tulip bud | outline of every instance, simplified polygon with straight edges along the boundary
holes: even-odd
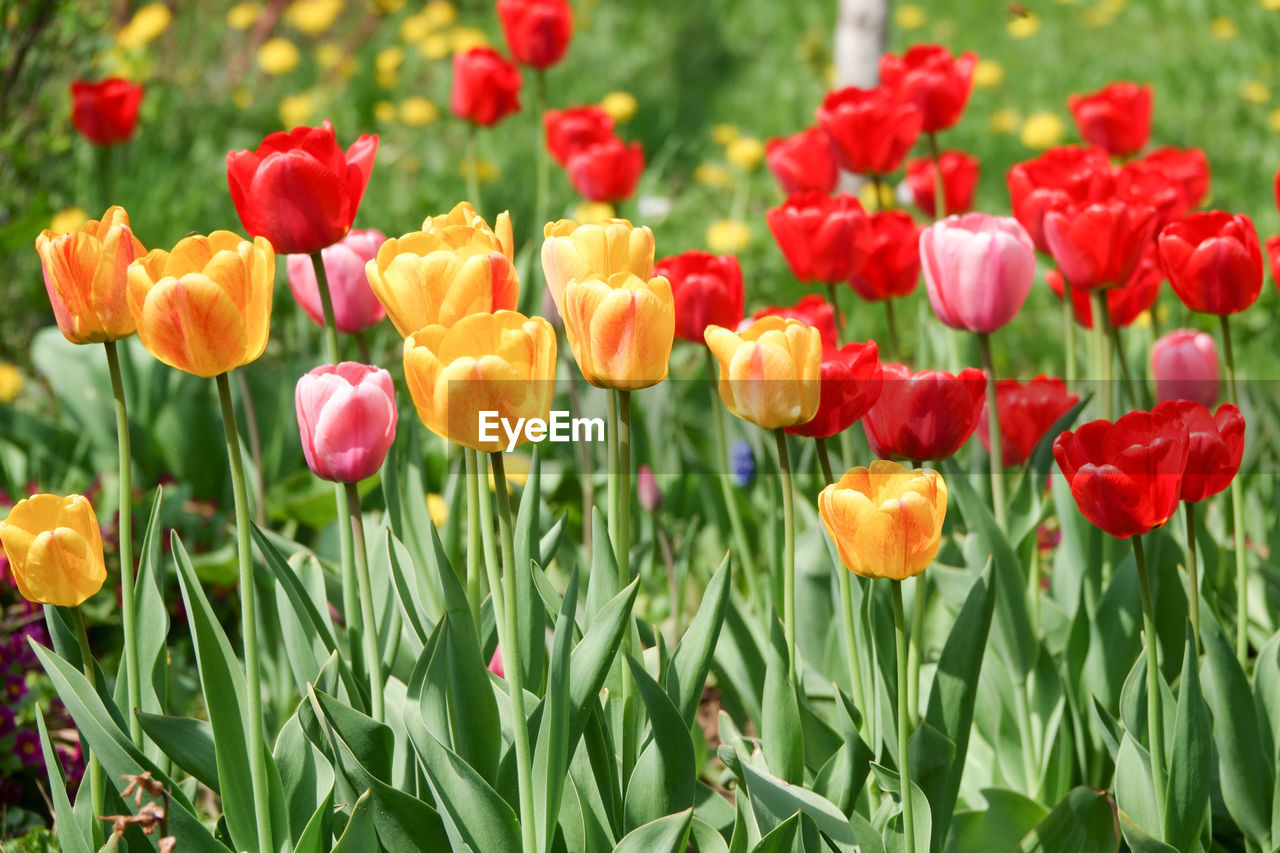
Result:
[[[573,30],[572,10],[567,0],[499,0],[496,9],[510,52],[520,62],[542,70],[559,62],[566,52]]]
[[[563,315],[567,340],[585,379],[598,387],[633,390],[652,386],[666,378],[675,329],[674,302],[670,283],[660,275],[646,281],[630,273],[617,273],[606,280],[598,278],[570,282],[564,292]]]
[[[609,219],[602,223],[580,225],[573,220],[565,219],[547,223],[544,227],[544,242],[541,249],[541,261],[547,285],[562,316],[564,311],[563,294],[570,281],[581,281],[591,278],[607,279],[617,273],[629,272],[646,281],[653,276],[655,247],[652,231],[646,226],[633,226],[629,220]]]
[[[488,665],[488,670],[500,678],[505,678],[505,674],[502,654],[500,646],[496,646],[494,652]]]
[[[1068,97],[1067,103],[1082,137],[1088,142],[1106,149],[1110,154],[1122,156],[1134,153],[1144,146],[1150,131],[1153,95],[1152,86],[1122,81],[1110,84],[1096,92],[1084,95],[1074,94]]]
[[[647,512],[654,513],[660,511],[663,501],[663,495],[651,468],[646,464],[641,464],[638,470],[636,485],[638,501],[641,507]]]
[[[1165,334],[1154,342],[1151,353],[1151,371],[1156,383],[1156,396],[1158,401],[1181,399],[1192,400],[1210,408],[1218,399],[1220,371],[1215,342],[1210,334],[1188,329],[1178,329]]]
[[[749,318],[742,320],[737,326],[737,331],[742,331],[750,327],[754,321],[769,316],[793,319],[819,330],[822,345],[835,347],[838,343],[834,309],[829,301],[821,295],[815,293],[802,297],[792,306],[768,306],[757,311]],[[913,246],[912,250],[917,259],[918,269],[918,255]]]
[[[72,121],[78,131],[95,145],[106,146],[130,140],[137,125],[139,108],[144,92],[144,87],[121,78],[112,77],[98,82],[74,81],[70,88],[73,100]]]
[[[51,494],[38,494],[17,503],[0,526],[0,541],[9,560],[9,570],[21,596],[34,603],[70,607],[78,606],[101,589],[106,577],[101,534],[97,518],[89,501],[81,495],[60,496]]]
[[[951,328],[986,334],[1001,328],[1014,318],[1024,302],[1034,278],[1036,265],[1034,245],[1023,227],[1014,218],[973,213],[947,218],[924,230],[920,238],[920,253],[929,300],[939,319]]]
[[[955,58],[946,47],[939,45],[919,44],[909,48],[901,57],[887,52],[880,60],[880,78],[883,85],[897,91],[900,98],[913,104],[921,111],[923,132],[930,133],[946,129],[957,123],[963,112],[971,93],[973,72],[977,62],[977,55],[969,52]]]
[[[296,384],[295,405],[305,458],[310,469],[321,478],[337,482],[357,482],[373,475],[380,468],[395,437],[397,418],[394,390],[390,374],[381,368],[351,362],[335,365],[322,365],[305,374]]]
[[[755,322],[741,333],[718,326],[708,326],[705,335],[706,343],[719,364],[719,394],[724,405],[735,416],[769,430],[804,423],[812,420],[818,409],[821,391],[822,340],[818,330],[795,320],[769,316]]]
[[[1263,265],[1259,241],[1252,221],[1244,214],[1233,215],[1220,211],[1194,213],[1165,227],[1159,234],[1158,245],[1160,259],[1175,292],[1187,307],[1194,311],[1224,316],[1247,309],[1257,298],[1262,287]]]
[[[482,126],[492,126],[506,116],[519,110],[519,91],[522,78],[518,69],[490,47],[477,47],[470,50],[455,53],[453,59],[454,79],[451,100],[451,109],[454,115]]]
[[[944,371],[924,370],[914,373],[903,364],[882,364],[882,389],[879,399],[861,420],[872,451],[879,457],[918,460],[942,459],[954,455],[975,431],[982,411],[986,384],[986,374],[974,368],[965,368],[955,375]]]
[[[1189,442],[1189,453],[1180,493],[1180,500],[1193,503],[1201,501],[1225,490],[1238,472],[1243,456],[1245,429],[1245,422],[1238,408],[1230,403],[1223,403],[1215,414],[1197,402],[1186,400],[1171,400],[1157,404],[1152,411],[1153,415],[1167,413],[1181,420],[1188,430]]]

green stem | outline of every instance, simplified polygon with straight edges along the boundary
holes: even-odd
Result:
[[[127,712],[131,739],[135,746],[140,748],[144,742],[140,721],[135,712],[141,708],[141,688],[138,663],[134,566],[133,558],[132,531],[131,447],[125,394],[116,341],[106,341],[105,347],[114,400],[118,443],[119,489],[118,534],[121,581],[121,606],[124,637],[123,656],[128,702]]]
[[[1194,503],[1185,500],[1184,505],[1185,513],[1187,548],[1188,600],[1190,618],[1197,650],[1200,646],[1200,637],[1198,575],[1194,513]]]
[[[1144,550],[1140,534],[1132,537],[1139,582],[1147,658],[1147,709],[1149,748],[1151,761],[1153,788],[1157,793],[1155,797],[1157,827],[1164,827],[1162,792],[1166,789],[1162,700],[1155,616]],[[1164,838],[1162,831],[1158,837]]]
[[[256,413],[248,384],[242,372],[232,374],[236,382],[236,390],[240,397],[241,405],[244,415],[248,444],[256,475],[253,482],[254,494],[254,510],[255,522],[261,527],[266,527],[266,504],[262,448]]]
[[[1024,676],[1016,680],[1013,691],[1017,727],[1019,731],[1019,738],[1022,743],[1021,755],[1027,792],[1034,799],[1039,799],[1041,784],[1038,769],[1038,750],[1033,731],[1029,709],[1028,687]]]
[[[902,351],[895,313],[894,298],[888,298],[883,300],[886,310],[888,328],[889,350],[888,355],[890,360],[901,361],[902,357]]]
[[[97,819],[103,814],[105,789],[101,765],[95,752],[86,746],[86,774],[89,779],[89,787],[93,844],[95,848],[101,846],[103,839],[103,824]],[[94,662],[81,609],[77,607],[67,608],[71,615],[77,638],[85,676],[91,688],[96,691],[96,675]]]
[[[1070,387],[1075,384],[1078,374],[1075,348],[1075,332],[1074,305],[1072,291],[1072,285],[1063,277],[1064,290],[1062,303],[1064,334],[1064,360],[1065,380]]]
[[[517,622],[518,615],[515,555],[513,540],[513,523],[502,454],[499,450],[489,454],[494,474],[500,529],[505,607],[504,617],[506,638],[503,642],[504,672],[509,687],[512,709],[518,780],[518,789],[523,846],[525,850],[537,850],[537,845],[529,734],[524,702],[522,664]]]
[[[870,176],[874,193],[873,204],[874,212],[879,213],[883,211],[883,177],[878,173],[873,172]]]
[[[1110,342],[1106,333],[1106,324],[1104,318],[1108,316],[1108,310],[1105,291],[1093,289],[1090,293],[1092,317],[1092,335],[1095,378],[1098,384],[1097,395],[1102,407],[1102,417],[1108,420],[1113,420],[1113,402],[1110,384],[1112,356],[1110,350]]]
[[[260,852],[267,853],[273,852],[270,802],[264,750],[261,684],[256,618],[256,592],[250,538],[250,520],[246,484],[236,419],[228,375],[224,372],[216,377],[233,488],[237,535],[237,551],[240,575],[241,614],[246,670],[247,703],[246,718],[252,789]]]
[[[908,676],[907,684],[909,713],[913,726],[919,722],[919,694],[921,662],[920,658],[923,645],[923,633],[928,597],[927,577],[922,574],[916,576],[914,587],[914,599],[910,630],[911,634],[911,643],[907,653]]]
[[[1104,322],[1110,338],[1111,343],[1119,363],[1126,400],[1129,408],[1134,409],[1144,406],[1144,402],[1139,395],[1137,386],[1132,376],[1121,338],[1120,329],[1112,324],[1108,315]]]
[[[1249,652],[1248,625],[1248,579],[1246,563],[1243,496],[1242,482],[1239,473],[1231,481],[1230,490],[1233,526],[1233,547],[1235,559],[1236,577],[1235,581],[1237,600],[1236,655],[1242,667],[1246,665]],[[1238,407],[1240,400],[1238,390],[1234,356],[1228,317],[1224,314],[1220,318],[1226,369],[1229,401]]]
[[[892,580],[895,629],[896,653],[898,675],[897,697],[898,703],[897,715],[898,751],[903,825],[906,853],[916,853],[908,748],[910,724],[910,708],[907,690],[908,679],[907,668],[907,633],[905,621],[901,581]]]
[[[340,362],[340,354],[338,334],[330,290],[321,250],[316,250],[310,254],[321,302],[327,358],[332,365]]]
[[[783,499],[784,533],[783,576],[784,632],[791,672],[799,679],[796,650],[795,571],[795,533],[794,500],[791,468],[785,432],[782,428],[774,429],[779,461]]]
[[[97,176],[99,185],[99,189],[102,196],[102,205],[103,211],[115,203],[114,175],[115,145],[95,146],[96,156]]]
[[[845,327],[844,320],[838,302],[836,285],[833,283],[827,283],[826,288],[828,300],[832,308],[837,332],[837,344],[842,343],[845,335]]]
[[[930,155],[933,162],[935,175],[935,202],[934,221],[947,217],[947,209],[945,191],[945,183],[942,171],[940,157],[940,149],[936,132],[929,132],[928,137]]]
[[[469,200],[476,211],[482,214],[483,207],[481,202],[477,148],[477,125],[468,122],[468,130],[466,150],[467,154],[466,186]]]
[[[717,458],[724,469],[715,473],[729,517],[731,532],[738,551],[738,558],[742,566],[747,592],[753,607],[759,605],[754,588],[758,570],[748,542],[731,480],[731,462],[728,452],[723,408],[716,385],[717,367],[715,358],[708,347],[704,351],[707,363],[717,446]]]
[[[365,538],[358,488],[356,483],[348,482],[344,486],[351,519],[362,625],[361,634],[371,701],[372,717],[379,722],[383,722],[385,717],[383,680],[381,660]]]
[[[1002,446],[1003,442],[998,411],[995,367],[988,333],[978,333],[978,338],[983,366],[987,376],[986,389],[989,441],[990,446],[989,459],[993,509],[997,524],[1002,531],[1007,530],[1007,511],[1005,497]]]
[[[468,447],[463,447],[466,476],[465,484],[467,507],[467,526],[466,583],[468,602],[478,632],[481,628],[481,611],[482,595],[481,584],[482,540],[480,522],[480,501],[482,484],[478,451]]]
[[[619,427],[618,438],[619,459],[617,472],[619,476],[618,497],[619,522],[618,526],[619,538],[614,541],[615,555],[618,564],[620,589],[624,588],[632,581],[629,563],[630,547],[631,467],[631,392],[626,390],[618,390]]]
[[[486,566],[496,568],[500,566],[498,548],[494,538],[495,534],[492,500],[489,495],[488,466],[480,452],[475,450],[476,457],[479,521],[482,549]],[[493,577],[489,577],[490,592],[494,599],[493,613],[496,622],[501,619],[501,611],[497,606],[501,592],[494,586]]]
[[[619,434],[621,429],[619,419],[619,409],[617,395],[609,389],[606,393],[607,405],[607,422],[606,437],[608,464],[607,497],[608,514],[607,519],[607,528],[616,559],[618,542],[620,538],[619,523],[620,519],[619,500],[619,479],[620,463]]]

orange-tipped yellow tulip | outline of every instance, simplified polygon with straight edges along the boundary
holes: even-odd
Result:
[[[616,273],[630,273],[646,281],[652,278],[655,248],[652,232],[647,226],[635,227],[625,219],[611,219],[599,224],[580,225],[572,220],[564,219],[545,224],[541,259],[546,282],[558,311],[563,315],[565,290],[571,281],[581,281],[591,278],[607,279]]]
[[[793,319],[767,315],[739,333],[712,324],[703,332],[706,343],[719,364],[719,393],[724,404],[733,415],[769,430],[805,423],[813,419],[819,407],[822,346],[819,330]]]
[[[425,217],[421,230],[428,232],[439,232],[450,227],[461,226],[472,227],[479,231],[486,232],[494,238],[508,259],[514,261],[514,247],[513,232],[509,214],[505,211],[497,215],[492,230],[483,218],[468,201],[462,201],[446,214]]]
[[[433,324],[451,325],[470,314],[514,309],[517,303],[519,284],[514,265],[500,239],[481,220],[479,225],[451,225],[434,230],[425,230],[390,239],[383,243],[374,259],[366,264],[366,273],[372,289],[399,333],[406,337],[420,329]]]
[[[130,265],[128,273],[128,307],[135,320],[141,342],[159,361],[194,375],[210,378],[256,360],[264,351],[268,337],[275,272],[275,254],[270,243],[262,236],[250,241],[230,231],[216,231],[207,236],[197,235],[181,239],[170,252],[157,249]]]
[[[41,259],[45,284],[58,326],[67,339],[75,344],[98,343],[124,338],[135,333],[135,322],[129,310],[127,299],[127,271],[130,264],[147,252],[131,231],[127,212],[120,206],[111,206],[100,221],[87,221],[76,231],[61,234],[47,229],[37,237],[35,244]]]
[[[418,330],[404,340],[404,365],[406,382],[420,419],[432,432],[458,444],[485,452],[502,450],[533,440],[526,431],[529,419],[549,420],[554,388],[556,357],[556,335],[550,324],[541,317],[527,317],[514,311],[470,314],[449,326],[434,324]],[[492,428],[482,432],[482,413],[497,413],[484,419]]]
[[[869,467],[852,467],[835,483],[828,485],[820,494],[818,500],[821,518],[846,568],[863,577],[900,580],[920,574],[926,569],[939,550],[941,531],[947,508],[947,489],[943,479],[934,469],[913,470],[892,461],[876,460]]]
[[[90,502],[81,495],[60,496],[51,494],[38,494],[18,502],[0,525],[0,541],[9,560],[9,568],[20,594],[29,601],[40,604],[74,607],[100,591],[106,577],[101,536],[98,521]]]
[[[674,302],[669,280],[660,276],[646,281],[630,273],[615,273],[606,280],[597,278],[570,282],[565,291],[562,312],[568,342],[584,377],[598,387],[631,390],[652,386],[666,378],[675,329]]]

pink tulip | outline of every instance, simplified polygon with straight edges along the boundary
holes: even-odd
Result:
[[[1026,231],[1015,219],[979,213],[969,213],[946,218],[923,230],[920,237],[920,253],[929,300],[939,319],[948,327],[980,333],[990,333],[1008,323],[1020,310],[1031,287],[1036,267],[1034,244]]]
[[[365,271],[366,263],[375,257],[386,236],[376,229],[350,231],[341,241],[322,249],[322,256],[332,301],[337,330],[346,333],[355,333],[381,322],[385,317],[385,310],[375,296],[368,282]],[[288,281],[295,300],[315,323],[324,326],[323,313],[312,260],[309,255],[289,255],[287,262]]]
[[[295,393],[296,410],[304,453],[308,466],[318,477],[337,482],[357,482],[378,472],[395,437],[397,414],[392,379],[387,370],[354,362],[344,362],[337,365],[323,365],[312,370],[298,381]]]
[[[501,678],[505,678],[505,674],[501,646],[496,646],[488,666],[489,671]]]
[[[1218,399],[1219,387],[1219,362],[1213,337],[1206,333],[1189,329],[1178,329],[1165,334],[1154,342],[1151,353],[1151,370],[1156,382],[1156,396],[1158,401],[1181,399],[1195,401],[1208,408],[1212,408]]]
[[[639,466],[637,481],[637,493],[639,502],[643,509],[651,513],[657,512],[661,508],[663,501],[663,495],[651,469],[646,463]]]

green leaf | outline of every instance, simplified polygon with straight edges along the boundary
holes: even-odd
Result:
[[[530,470],[521,498],[515,524],[514,537],[516,581],[515,585],[520,649],[525,689],[540,694],[546,663],[546,610],[534,582],[531,562],[541,562],[541,555],[537,552],[540,536],[539,514],[541,510],[540,489],[540,455],[535,445],[532,455]]]
[[[839,716],[845,743],[817,773],[812,789],[816,793],[835,804],[846,815],[851,815],[869,772],[874,755],[858,733],[857,712],[851,699],[837,688]]]
[[[802,814],[802,812],[797,811],[764,836],[755,846],[751,848],[752,853],[790,853],[794,848]]]
[[[380,853],[380,847],[373,823],[370,791],[365,791],[354,804],[351,815],[341,836],[331,853]]]
[[[537,810],[538,838],[541,850],[549,850],[552,846],[570,759],[570,726],[573,714],[571,707],[571,654],[578,594],[578,573],[576,569],[571,574],[556,623],[552,645],[547,688],[542,706],[541,724],[534,751],[533,771],[542,795],[542,807]]]
[[[761,831],[767,833],[798,811],[802,812],[813,820],[820,831],[839,845],[861,845],[865,853],[883,853],[883,846],[878,835],[860,815],[849,819],[832,803],[815,793],[800,786],[790,784],[751,765],[739,744],[737,750],[739,777],[749,796],[751,807]]]
[[[412,576],[406,575],[405,567],[414,568],[408,551],[395,535],[392,529],[388,529],[386,548],[392,581],[405,618],[419,640],[425,645],[429,631],[424,623],[421,615],[425,609],[418,587],[418,576],[416,570]]]
[[[164,754],[185,771],[207,786],[216,794],[220,794],[213,729],[207,721],[187,717],[154,715],[139,711],[138,716],[144,731],[151,740],[158,745]]]
[[[61,763],[52,745],[45,722],[43,712],[37,705],[36,712],[36,722],[49,783],[49,796],[53,801],[54,817],[58,832],[59,845],[63,853],[92,853],[93,849],[91,836],[85,833],[86,827],[82,822],[77,821],[67,794],[65,780],[61,771]]]
[[[917,849],[929,849],[932,833],[932,823],[928,799],[914,780],[909,780],[914,830],[914,841]],[[892,853],[914,853],[906,848],[905,829],[905,813],[900,810],[888,821],[883,830],[885,848]],[[872,769],[877,781],[882,789],[898,796],[898,804],[902,803],[901,780],[900,773],[873,762]]]
[[[1118,853],[1120,840],[1117,831],[1117,817],[1114,807],[1105,791],[1099,791],[1083,785],[1072,789],[1034,829],[1024,837],[1018,848],[1019,853]]]
[[[614,849],[614,853],[684,853],[691,827],[693,810],[689,808],[681,812],[656,819],[636,828],[625,836]]]
[[[765,673],[763,697],[764,704],[761,727],[765,759],[771,771],[792,784],[804,782],[804,742],[796,686],[789,668],[789,661],[782,627],[776,615],[770,620],[771,638],[768,658],[769,663]]]
[[[729,558],[726,554],[705,590],[698,611],[676,647],[666,678],[666,688],[687,726],[693,725],[728,606],[731,575]]]
[[[309,740],[304,732],[300,716],[305,713],[309,718],[315,719],[309,698],[303,697],[297,711],[282,726],[273,748],[273,755],[281,782],[281,797],[287,812],[291,836],[299,840],[310,831],[323,830],[322,836],[327,839],[330,832],[327,821],[320,827],[312,830],[317,804],[331,803],[336,779],[334,770],[325,754]]]
[[[729,848],[723,836],[715,827],[699,818],[695,807],[695,813],[691,823],[689,843],[698,853],[729,853]]]
[[[626,660],[650,719],[652,737],[643,749],[627,784],[624,803],[625,825],[633,829],[659,817],[684,809],[691,809],[694,803],[696,770],[693,742],[689,730],[672,701],[641,664],[628,656]]]
[[[618,577],[619,571],[609,536],[606,521],[598,507],[592,510],[591,522],[592,528],[592,543],[591,566],[587,594],[587,623],[589,627],[596,615],[606,603],[615,597],[620,590]]]
[[[946,848],[949,853],[989,853],[993,851],[1007,851],[1015,849],[1024,836],[1036,827],[1050,813],[1044,806],[1020,793],[1000,788],[988,788],[981,791],[988,807],[981,811],[962,811],[955,814]]]
[[[1186,629],[1186,643],[1174,726],[1172,734],[1167,786],[1164,795],[1164,837],[1175,848],[1180,850],[1191,849],[1200,833],[1210,803],[1212,724],[1200,689],[1198,669],[1199,663],[1195,639],[1188,621]]]
[[[1161,831],[1148,750],[1139,743],[1130,732],[1126,730],[1116,761],[1114,787],[1118,809],[1148,836]],[[1126,838],[1132,844],[1129,833],[1125,832]]]
[[[166,703],[168,659],[167,641],[170,624],[166,598],[163,591],[163,562],[161,554],[162,522],[162,489],[157,487],[148,522],[139,551],[139,561],[134,589],[137,635],[138,668],[141,681],[142,710],[159,714]],[[154,761],[159,754],[151,754]]]
[[[326,853],[330,847],[332,807],[332,791],[330,791],[319,804],[297,837],[294,853]]]
[[[637,578],[601,606],[583,637],[573,648],[571,656],[570,686],[574,716],[570,742],[576,742],[578,733],[582,732],[588,715],[599,706],[599,694],[621,645],[624,632],[629,626],[640,583]]]

